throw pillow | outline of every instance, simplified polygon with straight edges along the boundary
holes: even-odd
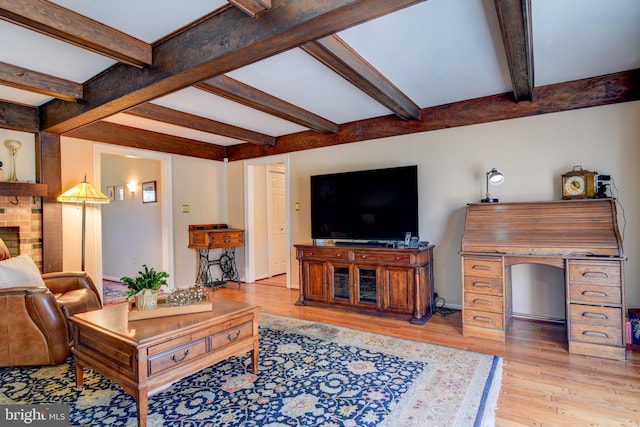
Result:
[[[40,272],[30,256],[24,254],[6,260],[0,261],[0,288],[23,287],[38,287],[45,286],[41,276]]]

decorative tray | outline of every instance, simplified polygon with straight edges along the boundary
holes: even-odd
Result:
[[[203,312],[212,310],[212,302],[206,302],[202,303],[192,304],[177,306],[173,306],[159,303],[157,309],[145,310],[137,310],[132,303],[129,307],[128,317],[129,321],[146,319],[171,316],[194,313]]]

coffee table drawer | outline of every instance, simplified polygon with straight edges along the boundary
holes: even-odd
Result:
[[[210,337],[211,343],[211,350],[213,351],[235,342],[253,336],[253,322],[249,321],[239,325],[231,327]]]
[[[172,368],[180,364],[207,353],[206,340],[201,338],[200,340],[178,347],[172,349],[166,352],[148,358],[148,375],[151,376]]]

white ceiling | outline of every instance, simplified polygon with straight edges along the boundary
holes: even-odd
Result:
[[[421,108],[513,91],[493,0],[429,0],[422,3],[343,31],[337,34]],[[534,68],[534,87],[640,68],[640,0],[531,0]],[[392,114],[389,110],[349,83],[299,48],[288,51],[230,72],[228,76],[339,124]],[[53,2],[149,43],[153,43],[228,3],[221,0],[111,0],[107,1],[55,0]],[[76,82],[83,83],[115,64],[114,60],[0,20],[0,61]],[[280,136],[307,130],[301,126],[222,98],[193,87],[189,87],[157,99],[153,103],[273,136]],[[120,113],[105,120],[148,130],[226,146],[245,142],[226,137]],[[39,106],[51,100],[48,96],[0,85],[0,99],[14,103]]]

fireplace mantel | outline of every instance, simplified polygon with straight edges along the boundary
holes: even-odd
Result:
[[[15,182],[0,182],[0,196],[31,196],[42,197],[47,196],[48,189],[46,184],[31,183]]]

